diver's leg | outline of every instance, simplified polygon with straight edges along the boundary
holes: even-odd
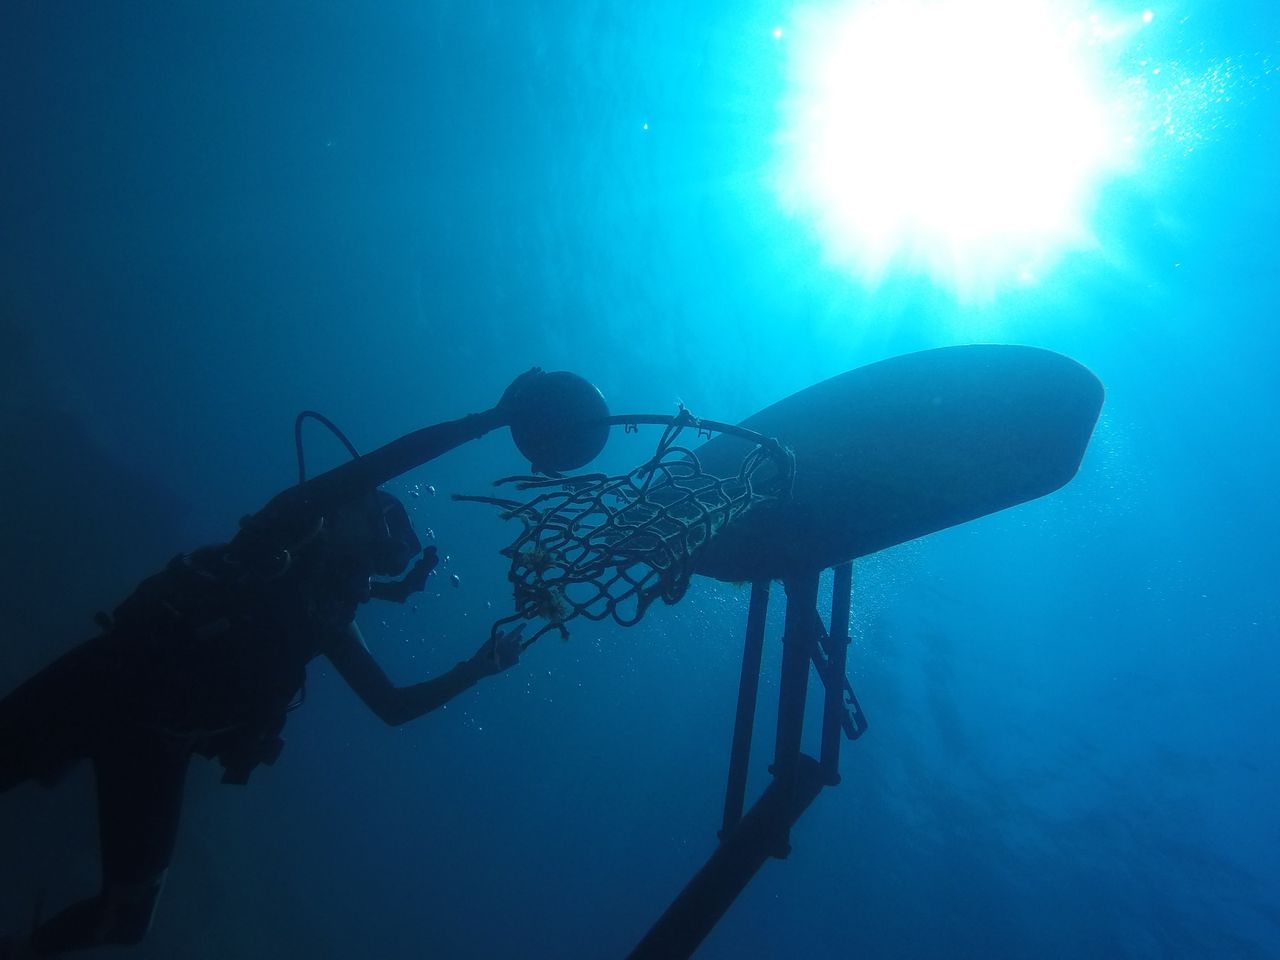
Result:
[[[0,794],[32,778],[51,786],[77,759],[85,757],[89,745],[102,723],[100,709],[105,678],[89,645],[82,645],[51,664],[0,699]]]
[[[149,927],[172,853],[178,825],[189,755],[155,738],[126,743],[95,759],[104,886],[100,895],[73,905],[39,927],[32,939],[36,954],[41,956],[106,944],[133,944],[141,941]]]

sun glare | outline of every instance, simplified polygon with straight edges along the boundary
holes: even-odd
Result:
[[[830,259],[873,285],[895,269],[926,274],[952,288],[962,299],[985,299],[1005,287],[1033,282],[1067,250],[1092,244],[1088,215],[1100,183],[1134,163],[1114,82],[1109,80],[1102,49],[1152,22],[1149,10],[1113,21],[1037,0],[906,0],[882,4],[868,1],[808,12],[787,29],[792,81],[778,185],[787,208],[815,219]]]

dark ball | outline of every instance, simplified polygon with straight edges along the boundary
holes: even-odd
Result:
[[[522,389],[515,399],[511,428],[514,442],[536,471],[563,472],[578,469],[591,461],[604,449],[608,436],[608,407],[601,392],[587,380],[571,372],[562,371],[542,374]]]

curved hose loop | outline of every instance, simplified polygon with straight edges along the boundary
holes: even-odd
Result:
[[[299,479],[299,484],[305,483],[306,479],[304,448],[302,440],[302,426],[305,420],[314,419],[330,430],[344,445],[352,459],[358,459],[360,454],[341,429],[336,426],[329,418],[314,410],[302,410],[295,419],[294,430]]]

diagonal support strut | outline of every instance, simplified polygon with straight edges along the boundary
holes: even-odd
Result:
[[[851,564],[843,564],[835,569],[832,623],[828,633],[817,611],[818,573],[784,581],[787,601],[774,762],[771,766],[772,782],[744,816],[743,809],[769,595],[769,582],[756,582],[752,589],[719,846],[630,954],[628,960],[677,960],[690,957],[769,857],[784,858],[790,853],[790,830],[824,786],[837,784],[840,733],[854,740],[867,726],[845,675],[852,579]],[[801,753],[801,745],[810,663],[814,665],[825,685],[821,761]]]

